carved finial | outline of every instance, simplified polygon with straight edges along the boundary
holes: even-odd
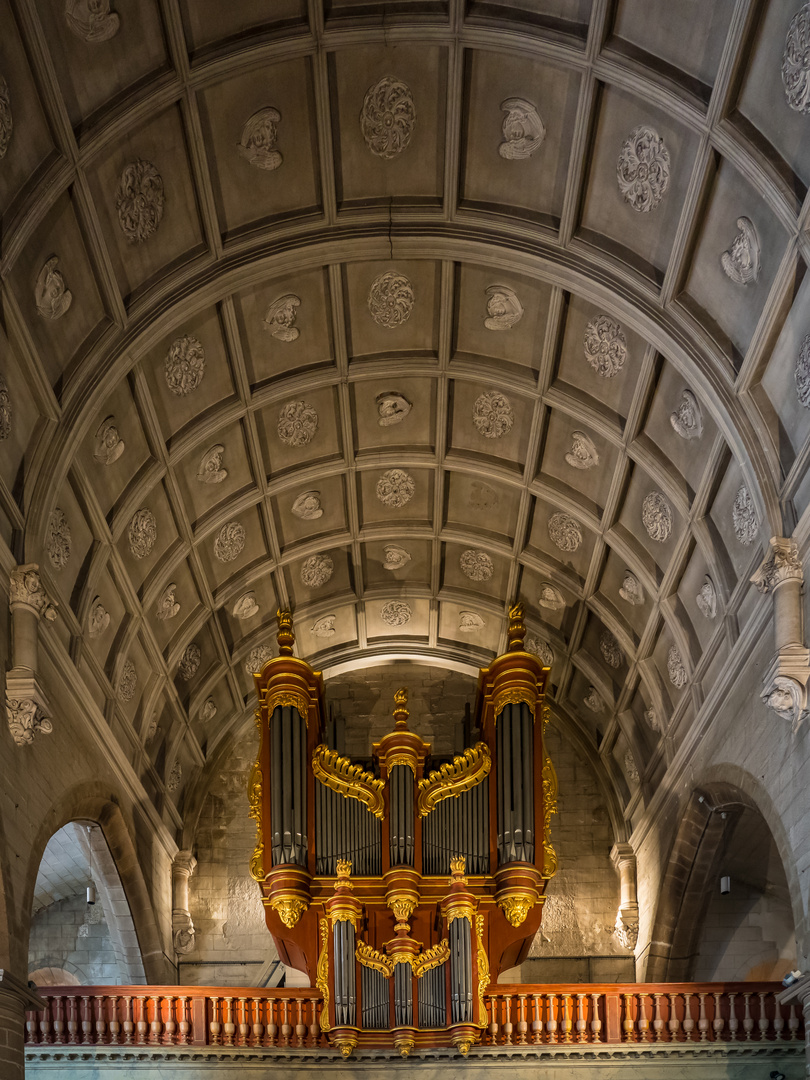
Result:
[[[408,692],[406,688],[400,688],[395,692],[394,697],[395,707],[393,713],[396,728],[400,730],[407,728],[407,723],[409,715],[409,711],[406,707],[408,698]]]
[[[279,655],[292,655],[295,638],[292,622],[292,616],[290,611],[278,609],[277,612],[278,626],[277,633],[277,640],[279,651]]]
[[[353,885],[350,880],[352,866],[352,862],[349,860],[338,859],[336,862],[336,871],[337,879],[335,885],[335,890],[344,889],[353,889]]]
[[[450,859],[451,874],[450,881],[451,885],[457,883],[466,884],[465,870],[466,864],[465,856],[458,856]]]
[[[525,629],[524,622],[524,610],[522,602],[518,602],[509,608],[508,651],[524,651],[524,646]]]

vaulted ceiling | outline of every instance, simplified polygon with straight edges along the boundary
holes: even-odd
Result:
[[[756,596],[748,581],[771,535],[791,534],[810,502],[810,289],[804,271],[810,252],[810,7],[799,0],[553,0],[349,2],[342,0],[116,0],[93,15],[85,0],[0,0],[0,178],[3,332],[0,368],[11,419],[0,431],[0,529],[11,559],[38,562],[61,615],[49,634],[69,655],[97,708],[171,823],[208,758],[253,712],[252,671],[273,642],[277,606],[293,607],[300,653],[328,674],[384,658],[413,656],[471,671],[504,646],[508,602],[524,599],[533,647],[551,662],[551,698],[584,749],[602,758],[624,802],[665,765],[665,747],[682,739],[752,615]]]

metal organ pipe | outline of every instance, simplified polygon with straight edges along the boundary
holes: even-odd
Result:
[[[423,820],[423,872],[427,875],[446,875],[450,873],[450,859],[458,855],[465,855],[467,872],[474,874],[489,873],[489,777],[473,788],[455,797],[443,800]]]
[[[389,774],[390,794],[390,861],[392,866],[414,866],[414,775],[407,765],[395,765]]]
[[[292,863],[305,866],[307,860],[306,751],[306,723],[295,707],[279,706],[273,712],[270,723],[271,759],[271,799],[272,831],[271,848],[273,865]]]
[[[533,719],[529,705],[522,703],[506,705],[496,720],[497,767],[498,787],[497,799],[498,843],[499,861],[501,865],[516,861],[534,862],[534,774]]]
[[[355,960],[355,932],[351,921],[337,921],[333,925],[335,1014],[337,1024],[354,1025],[356,1021],[356,983]]]

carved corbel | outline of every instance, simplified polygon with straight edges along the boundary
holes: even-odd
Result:
[[[176,855],[172,865],[173,906],[172,915],[172,935],[175,952],[182,955],[190,952],[194,949],[196,932],[189,910],[189,880],[198,862],[189,850],[181,850]]]
[[[39,624],[41,617],[52,622],[56,617],[56,605],[50,600],[39,576],[37,563],[19,565],[11,572],[9,586],[9,604],[12,617],[12,667],[6,678],[6,709],[8,726],[15,743],[20,746],[29,745],[33,742],[35,734],[49,734],[54,728],[48,716],[49,708],[47,700],[38,678],[38,642]]]
[[[774,632],[777,651],[764,677],[762,700],[781,717],[790,722],[793,732],[797,731],[807,714],[807,684],[810,677],[810,651],[803,645],[802,604],[803,570],[796,541],[788,538],[775,537],[770,539],[770,551],[750,580],[761,593],[773,593],[774,613]]]
[[[614,934],[623,948],[634,951],[637,945],[639,929],[639,908],[637,898],[637,879],[636,858],[632,846],[626,843],[618,843],[611,849],[611,859],[620,876],[620,903],[614,927]]]

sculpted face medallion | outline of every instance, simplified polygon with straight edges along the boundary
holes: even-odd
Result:
[[[392,391],[377,394],[376,401],[378,416],[378,426],[387,427],[401,423],[408,415],[412,408],[412,403],[400,393]]]
[[[572,434],[572,447],[565,455],[565,460],[568,465],[578,470],[589,470],[599,464],[599,455],[593,442],[584,432],[576,430]]]
[[[95,438],[94,459],[107,467],[117,461],[124,452],[125,444],[120,436],[114,416],[108,416],[103,420],[96,433]]]
[[[72,294],[67,288],[64,276],[57,268],[59,260],[57,256],[51,256],[46,262],[39,273],[35,288],[35,298],[37,310],[41,317],[50,321],[56,321],[66,313],[70,307],[72,300]]]
[[[546,138],[546,128],[534,105],[525,99],[514,97],[504,100],[501,104],[501,109],[507,114],[503,121],[502,128],[504,141],[499,145],[499,155],[506,160],[524,160],[532,156]]]
[[[266,171],[274,171],[283,163],[282,154],[276,149],[277,137],[277,126],[282,119],[278,109],[267,107],[256,111],[246,122],[237,148],[239,153],[249,164]]]
[[[297,310],[301,304],[300,298],[293,294],[285,294],[272,302],[268,308],[264,320],[264,329],[270,332],[272,336],[281,341],[288,342],[295,341],[300,335],[300,331],[295,325]]]
[[[503,285],[491,285],[486,290],[487,301],[486,306],[487,316],[484,321],[485,328],[494,331],[508,330],[520,321],[524,312],[523,306],[514,291],[510,287]]]
[[[65,15],[67,25],[76,36],[89,43],[96,43],[108,40],[117,34],[120,23],[119,15],[111,11],[109,0],[66,0]]]
[[[721,265],[727,276],[736,284],[745,285],[757,282],[760,269],[760,247],[757,233],[752,221],[746,217],[739,217],[736,223],[739,230],[730,247],[721,255]]]
[[[323,514],[319,491],[311,490],[303,493],[296,498],[291,507],[291,512],[296,516],[303,520],[312,520],[320,518]]]
[[[693,392],[687,388],[683,388],[681,400],[677,407],[670,415],[670,421],[673,428],[680,437],[686,440],[690,440],[701,437],[702,431],[702,411],[699,403]]]

